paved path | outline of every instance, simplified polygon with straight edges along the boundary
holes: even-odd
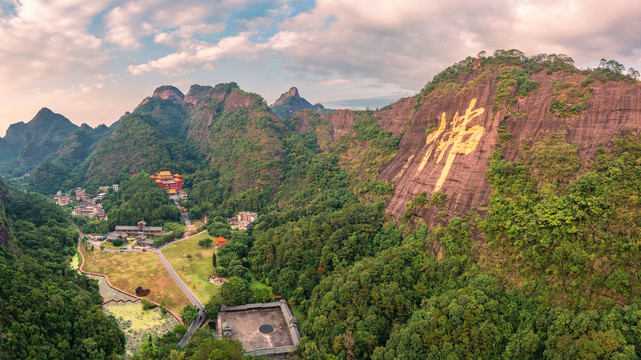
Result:
[[[180,211],[180,206],[178,200],[174,198],[173,201],[175,205],[179,210],[181,214],[180,217],[181,221],[188,227],[191,227],[192,225],[188,215],[188,212],[184,212]]]
[[[192,334],[201,326],[204,320],[204,306],[200,301],[186,285],[178,275],[162,253],[160,249],[157,249],[153,251],[158,256],[165,267],[173,279],[190,301],[193,305],[199,308],[199,314],[197,318],[190,324],[188,331],[180,341],[179,345],[184,347],[188,343],[190,339]]]

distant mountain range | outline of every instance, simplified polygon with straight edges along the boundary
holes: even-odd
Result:
[[[86,124],[79,126],[75,125],[64,116],[53,112],[47,108],[42,108],[32,120],[27,123],[21,122],[13,124],[8,129],[4,138],[0,138],[0,174],[9,177],[19,177],[31,171],[44,160],[58,158],[67,161],[82,161],[90,152],[93,145],[102,138],[106,137],[115,126],[109,127],[103,125],[93,128]]]

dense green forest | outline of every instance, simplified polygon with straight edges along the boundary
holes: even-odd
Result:
[[[36,195],[7,191],[4,184],[0,183],[0,226],[8,226],[7,232],[12,238],[4,240],[15,243],[13,252],[10,247],[0,246],[0,334],[0,359],[115,359],[124,353],[125,338],[114,318],[106,315],[102,309],[97,283],[71,269],[68,264],[70,256],[74,254],[78,234],[71,225],[68,215],[44,197]]]

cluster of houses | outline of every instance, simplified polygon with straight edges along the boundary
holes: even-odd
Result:
[[[54,197],[54,201],[61,206],[69,205],[72,201],[76,201],[76,205],[72,211],[72,215],[77,216],[82,216],[90,218],[106,219],[106,214],[100,203],[97,203],[108,193],[104,192],[99,193],[96,197],[92,198],[87,195],[84,189],[79,187],[75,189],[75,195],[73,196],[69,193],[62,194],[62,191],[58,191]],[[114,189],[117,191],[117,185],[113,185]]]
[[[227,222],[231,225],[231,230],[246,230],[258,219],[258,214],[254,212],[244,211],[240,211],[236,217],[228,218]]]

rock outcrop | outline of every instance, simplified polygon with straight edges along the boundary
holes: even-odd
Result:
[[[282,94],[270,107],[273,112],[278,116],[284,119],[288,118],[300,110],[312,110],[322,114],[330,112],[332,111],[327,109],[320,103],[313,105],[304,98],[301,97],[296,87],[292,87],[290,90]]]
[[[447,194],[449,213],[463,213],[475,208],[482,213],[491,193],[486,176],[489,157],[501,142],[504,156],[509,161],[516,160],[524,144],[532,144],[553,133],[566,130],[566,142],[580,145],[579,155],[585,163],[594,157],[599,146],[612,140],[615,135],[623,129],[631,127],[641,127],[641,85],[614,81],[596,82],[589,85],[581,84],[587,74],[558,72],[549,75],[543,71],[533,74],[530,79],[539,83],[539,89],[522,98],[515,95],[516,88],[502,101],[497,101],[499,66],[487,69],[482,68],[462,76],[450,86],[429,93],[424,98],[404,99],[377,113],[384,119],[385,127],[398,131],[411,122],[401,141],[398,155],[380,170],[379,179],[391,181],[395,184],[394,193],[388,204],[388,210],[398,218],[405,212],[408,201],[423,192],[430,196],[436,192]],[[569,94],[579,98],[582,108],[578,114],[561,115],[550,111],[553,100],[568,99]],[[421,209],[418,214],[429,222],[437,222],[438,216],[433,209]],[[341,121],[333,121],[335,134],[343,133],[348,123],[347,117],[343,116]],[[499,128],[511,136],[510,140],[500,138]],[[421,101],[412,113],[407,109],[417,102]]]

